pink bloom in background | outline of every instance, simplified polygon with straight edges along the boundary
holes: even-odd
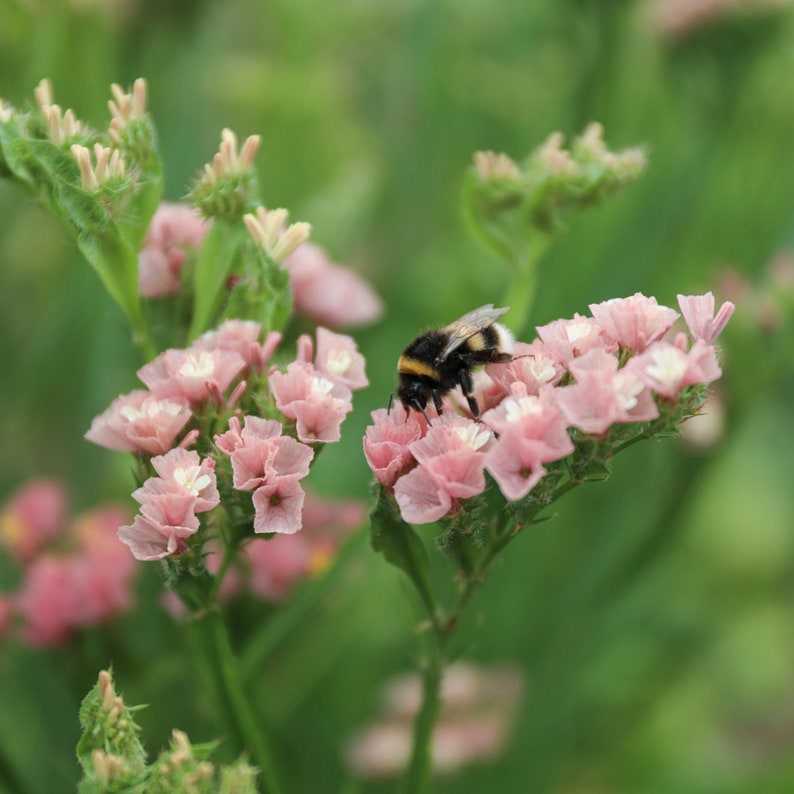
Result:
[[[432,737],[431,752],[434,774],[452,774],[467,765],[492,760],[503,751],[510,737],[524,689],[524,680],[519,670],[509,665],[494,666],[490,668],[457,662],[447,667],[441,688],[441,706],[439,718]],[[398,777],[403,771],[410,758],[412,738],[412,723],[421,703],[421,682],[418,675],[395,678],[384,687],[381,718],[352,737],[346,748],[346,762],[356,777],[367,779]]]
[[[522,498],[538,483],[545,473],[542,464],[563,458],[572,453],[574,448],[567,431],[568,423],[556,406],[553,387],[543,386],[537,396],[529,393],[526,384],[517,382],[512,384],[510,396],[506,397],[499,406],[485,413],[482,418],[484,422],[500,435],[497,441],[487,454],[486,467],[497,482],[505,497],[512,500]]]
[[[559,387],[555,394],[558,406],[568,422],[585,432],[594,435],[604,435],[613,423],[647,421],[658,417],[658,410],[644,382],[633,372],[625,369],[618,371],[618,361],[614,356],[599,350],[594,350],[571,364],[571,371],[577,381],[574,385]]]
[[[713,346],[698,339],[688,352],[668,342],[657,342],[641,355],[634,358],[627,365],[627,369],[636,374],[646,386],[667,399],[672,400],[678,399],[682,389],[690,385],[711,383],[722,375],[716,359],[716,352]]]
[[[416,524],[436,521],[451,510],[456,500],[477,495],[485,489],[484,467],[485,463],[485,453],[492,438],[490,431],[474,421],[453,414],[447,413],[436,421],[424,437],[410,444],[410,451],[420,465],[397,480],[394,489],[394,494],[404,520]]]
[[[422,437],[427,427],[426,421],[415,412],[407,412],[399,402],[389,413],[386,409],[377,409],[371,413],[373,424],[367,427],[363,441],[364,453],[368,463],[379,482],[389,489],[399,476],[416,464],[408,446]]]
[[[186,257],[186,251],[199,248],[207,231],[207,223],[196,210],[182,205],[162,202],[154,214],[138,257],[139,270],[138,283],[138,291],[143,297],[154,298],[178,292],[181,286],[181,273]]]
[[[645,296],[640,292],[630,297],[621,299],[611,299],[598,304],[589,304],[594,317],[610,338],[625,348],[637,353],[644,351],[652,342],[660,339],[670,328],[679,315],[675,310],[658,304],[655,298]]]
[[[287,597],[297,583],[307,578],[320,574],[328,568],[340,543],[351,531],[360,528],[366,517],[364,505],[357,501],[331,502],[307,494],[303,508],[303,527],[300,533],[289,535],[278,535],[266,541],[254,541],[245,547],[244,552],[249,571],[248,586],[253,593],[272,601],[278,601]]]
[[[64,487],[56,481],[43,479],[31,482],[16,492],[4,506],[0,514],[0,544],[23,562],[31,561],[47,543],[65,529],[67,495]]]
[[[695,296],[686,296],[679,294],[677,297],[682,314],[689,330],[694,340],[712,344],[720,334],[735,310],[735,305],[729,301],[724,302],[715,316],[715,301],[713,293],[709,291],[703,295]]]
[[[214,469],[215,461],[209,458],[201,460],[197,452],[176,448],[163,455],[152,458],[151,463],[160,476],[147,479],[142,487],[135,491],[132,495],[139,503],[145,504],[152,495],[169,493],[195,497],[193,509],[197,513],[207,511],[216,506],[220,501]]]
[[[330,261],[322,248],[306,241],[284,260],[283,265],[290,273],[290,285],[293,293],[296,312],[307,316],[321,324],[333,327],[365,325],[373,322],[380,318],[383,312],[383,303],[369,283],[351,269],[340,266]]]
[[[608,337],[602,327],[595,319],[582,316],[577,313],[572,320],[557,320],[537,328],[538,335],[548,350],[563,364],[567,366],[571,360],[584,354],[593,349],[600,349],[610,353],[617,349],[617,343]]]
[[[246,363],[240,354],[232,350],[189,348],[185,350],[168,349],[137,371],[138,377],[149,387],[153,394],[161,398],[184,399],[194,403],[209,399],[218,399],[227,389],[235,378],[245,369]]]
[[[191,418],[191,411],[183,398],[159,398],[145,390],[135,390],[114,400],[108,409],[93,420],[91,427],[84,437],[90,441],[113,450],[140,453],[161,454],[172,448],[176,437]]]
[[[149,495],[142,506],[140,514],[135,517],[132,525],[120,527],[118,531],[119,538],[128,546],[137,560],[156,560],[183,551],[186,547],[185,540],[197,532],[200,523],[194,512],[195,496],[164,493]]]
[[[131,606],[132,600],[132,584],[136,564],[116,535],[116,528],[126,520],[126,512],[119,507],[109,506],[81,515],[72,521],[64,520],[62,492],[57,499],[61,502],[57,537],[49,536],[50,546],[39,548],[36,557],[27,561],[22,584],[17,591],[2,599],[4,610],[0,623],[7,623],[15,617],[20,621],[20,638],[26,643],[37,646],[58,644],[66,640],[78,629],[108,621]],[[35,493],[37,484],[21,492]]]
[[[235,352],[242,358],[246,366],[259,372],[263,370],[281,341],[282,335],[277,332],[270,332],[263,343],[258,342],[261,334],[261,325],[254,321],[231,319],[223,322],[217,329],[207,332],[200,337],[191,345],[191,349],[204,351],[223,350]]]

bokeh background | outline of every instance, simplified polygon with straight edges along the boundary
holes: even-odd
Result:
[[[369,411],[386,404],[399,351],[424,325],[445,323],[482,302],[498,302],[508,280],[501,263],[466,231],[460,210],[460,185],[474,149],[493,149],[520,158],[555,129],[572,136],[597,119],[613,149],[645,143],[650,165],[645,176],[618,197],[580,217],[543,260],[534,325],[588,310],[586,304],[641,291],[675,307],[675,294],[714,290],[739,305],[723,340],[726,375],[719,387],[716,438],[704,446],[677,440],[636,446],[616,460],[611,480],[579,489],[559,504],[556,516],[511,544],[462,629],[470,660],[519,663],[528,681],[514,735],[500,759],[439,781],[439,792],[505,791],[592,794],[692,792],[733,794],[794,791],[794,488],[793,424],[794,286],[794,13],[788,3],[618,0],[335,0],[176,0],[0,0],[0,96],[20,106],[43,76],[52,78],[57,101],[97,125],[105,124],[109,84],[146,76],[166,172],[166,199],[179,200],[197,169],[215,153],[221,127],[264,137],[257,164],[265,202],[313,224],[313,239],[373,281],[388,304],[382,323],[355,335],[368,359],[371,387],[359,395],[340,444],[326,450],[311,477],[324,496],[368,499],[369,473],[360,450]],[[134,388],[137,360],[121,316],[60,226],[11,184],[0,184],[0,498],[35,476],[53,476],[68,484],[75,511],[109,499],[130,501],[129,459],[87,444],[81,435],[116,394]],[[362,530],[326,588],[301,591],[282,608],[251,602],[234,614],[234,630],[256,643],[242,648],[250,690],[274,724],[290,792],[391,791],[389,784],[354,783],[347,777],[340,750],[343,739],[375,715],[382,681],[415,665],[414,620],[399,575],[371,552]],[[0,792],[73,792],[78,704],[101,668],[112,662],[126,701],[151,704],[140,716],[152,754],[178,726],[199,742],[220,733],[180,633],[158,605],[158,578],[147,568],[139,583],[139,608],[106,629],[83,632],[63,648],[44,651],[0,645]]]

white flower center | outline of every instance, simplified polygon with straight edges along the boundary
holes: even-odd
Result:
[[[344,375],[349,369],[352,362],[352,358],[349,352],[344,349],[339,349],[331,352],[328,356],[326,365],[329,371],[337,375]]]
[[[556,371],[551,361],[544,357],[531,357],[530,370],[533,376],[538,382],[545,383],[549,382],[555,377]]]
[[[211,483],[211,477],[205,474],[201,475],[201,468],[197,466],[186,468],[178,468],[173,471],[173,479],[179,484],[188,489],[191,494],[196,496]]]
[[[682,352],[673,347],[660,349],[653,352],[653,364],[646,366],[646,373],[660,384],[667,385],[673,385],[683,379],[686,372],[687,362]]]
[[[458,426],[454,428],[454,432],[471,448],[476,451],[480,449],[488,440],[490,435],[488,431],[481,431],[474,423],[466,426]]]
[[[644,384],[636,377],[628,373],[621,372],[616,375],[614,383],[617,397],[622,408],[626,411],[630,411],[636,407],[638,403],[638,398],[644,388]]]
[[[510,397],[505,399],[502,404],[505,408],[506,418],[507,422],[512,423],[519,422],[524,416],[536,415],[540,414],[542,410],[537,400],[530,396],[518,398]]]
[[[189,354],[183,364],[179,367],[178,374],[184,377],[207,379],[213,375],[215,370],[215,359],[211,352],[207,351],[200,351],[196,353]]]
[[[567,325],[565,329],[568,341],[574,343],[589,336],[592,332],[592,325],[584,322],[573,321]]]
[[[182,409],[180,405],[169,400],[159,400],[148,396],[142,403],[140,409],[136,409],[131,406],[123,406],[120,411],[121,416],[129,422],[133,422],[143,419],[154,420],[159,414],[164,413],[174,416],[178,415]]]
[[[330,394],[333,388],[333,383],[326,378],[319,376],[314,376],[311,380],[311,392],[317,393],[325,395]]]

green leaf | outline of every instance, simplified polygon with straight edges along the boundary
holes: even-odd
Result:
[[[416,532],[400,517],[395,500],[379,485],[377,489],[377,500],[369,515],[370,521],[371,544],[374,551],[382,554],[387,562],[404,572],[413,583],[434,623],[437,619],[437,608],[432,590],[427,553],[424,545]]]
[[[240,248],[248,233],[241,222],[231,223],[221,219],[215,219],[199,251],[194,270],[194,304],[192,321],[188,338],[192,340],[209,328],[219,311],[226,291],[226,280],[240,252]]]

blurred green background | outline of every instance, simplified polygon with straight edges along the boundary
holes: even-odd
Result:
[[[474,149],[493,149],[520,158],[555,129],[572,136],[597,119],[612,149],[645,143],[651,165],[639,183],[577,221],[544,259],[534,324],[587,311],[587,304],[640,291],[675,307],[675,294],[719,290],[721,271],[730,266],[749,282],[723,344],[725,422],[719,442],[704,451],[677,441],[636,446],[619,458],[609,482],[579,489],[560,504],[555,520],[541,524],[511,545],[461,630],[473,661],[517,661],[527,673],[528,688],[515,735],[501,760],[439,782],[438,792],[549,792],[556,794],[794,791],[794,529],[792,281],[768,263],[794,245],[794,15],[789,4],[748,2],[686,20],[698,3],[633,0],[349,0],[107,1],[0,0],[0,96],[20,106],[44,75],[53,80],[56,101],[101,127],[110,84],[146,76],[166,170],[166,199],[180,199],[196,170],[215,153],[221,127],[264,137],[257,163],[264,201],[313,224],[313,239],[373,281],[388,304],[382,324],[355,334],[368,360],[371,388],[357,396],[340,445],[327,449],[312,476],[323,495],[368,498],[369,473],[360,448],[370,409],[386,405],[398,353],[424,325],[445,323],[483,302],[498,302],[507,282],[502,265],[464,230],[458,190]],[[68,483],[76,510],[130,493],[129,459],[87,444],[81,435],[116,394],[134,388],[137,361],[120,314],[60,227],[14,186],[0,182],[0,438],[0,497],[36,476],[55,476]],[[250,602],[233,619],[239,637],[262,625],[247,658],[251,690],[275,726],[289,792],[375,792],[392,787],[349,782],[340,757],[341,740],[375,714],[379,684],[416,663],[413,621],[399,576],[370,552],[362,532],[332,582],[318,597],[306,590],[281,612]],[[64,649],[42,652],[6,645],[0,649],[0,792],[73,792],[78,704],[101,668],[112,661],[126,700],[151,704],[140,716],[152,754],[178,726],[199,742],[220,733],[179,633],[158,608],[158,578],[147,568],[140,584],[141,608],[105,631],[86,632]]]

